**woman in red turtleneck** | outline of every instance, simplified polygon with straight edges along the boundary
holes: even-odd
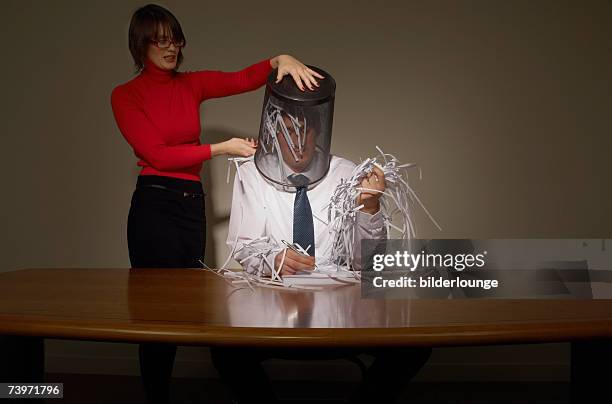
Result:
[[[264,60],[238,72],[209,71],[177,72],[186,42],[179,22],[167,9],[154,5],[147,5],[137,10],[132,17],[129,30],[129,47],[139,75],[126,83],[118,86],[112,91],[111,100],[112,108],[119,130],[133,149],[141,169],[131,201],[127,226],[129,255],[132,268],[188,268],[201,267],[200,260],[204,260],[205,238],[204,194],[199,174],[203,162],[215,156],[224,154],[249,156],[255,153],[255,142],[250,139],[235,138],[216,144],[200,144],[201,129],[199,107],[204,100],[232,95],[254,90],[262,86],[273,69],[277,69],[277,80],[290,73],[299,88],[318,86],[315,77],[324,78],[291,56],[283,55]],[[153,403],[167,403],[169,399],[169,388],[176,347],[172,345],[144,343],[139,348],[141,374],[148,400]]]

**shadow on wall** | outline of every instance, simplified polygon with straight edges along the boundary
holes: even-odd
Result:
[[[221,180],[225,180],[226,176],[220,173],[214,173],[216,167],[227,167],[224,165],[214,165],[207,162],[203,165],[202,177],[203,187],[206,194],[206,205],[205,209],[206,215],[206,237],[205,264],[212,268],[217,268],[223,263],[217,261],[218,246],[214,236],[222,226],[228,227],[230,215],[225,213],[221,215],[215,205],[215,199],[211,196],[215,194],[215,184],[213,179]],[[226,127],[207,127],[203,133],[205,132],[206,143],[218,143],[236,137],[240,137],[245,138],[254,136],[253,134]],[[217,157],[225,161],[227,157],[222,156]],[[232,176],[230,179],[230,188],[232,183]]]

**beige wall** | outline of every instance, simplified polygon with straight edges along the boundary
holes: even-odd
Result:
[[[338,81],[332,150],[354,160],[374,154],[376,145],[422,167],[424,180],[413,184],[444,230],[440,233],[416,211],[419,234],[424,237],[457,238],[552,237],[609,237],[612,226],[609,153],[611,146],[612,2],[505,1],[459,1],[383,2],[356,1],[266,2],[180,1],[164,2],[180,20],[189,42],[184,68],[232,70],[285,51],[329,71]],[[73,2],[69,1],[2,1],[2,122],[3,157],[0,161],[2,231],[0,235],[2,271],[33,266],[127,267],[126,219],[137,170],[134,156],[114,124],[109,99],[112,87],[133,77],[127,42],[127,27],[131,13],[141,2],[127,1]],[[207,102],[202,106],[203,142],[212,142],[231,135],[254,136],[258,129],[263,89],[249,94]],[[210,265],[221,262],[227,252],[224,245],[231,188],[225,183],[226,161],[220,159],[207,163],[203,173],[208,191],[209,238],[207,260]]]

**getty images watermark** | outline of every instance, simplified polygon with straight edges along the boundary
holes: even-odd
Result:
[[[386,268],[402,269],[410,272],[411,276],[401,276],[397,279],[387,279],[383,276],[375,276],[373,280],[373,286],[378,288],[383,287],[409,287],[413,288],[420,287],[480,287],[486,289],[495,288],[500,283],[495,279],[480,279],[474,280],[462,279],[458,276],[452,280],[433,275],[427,276],[412,276],[413,272],[427,268],[442,268],[446,270],[462,271],[466,269],[484,268],[485,262],[486,250],[479,254],[454,254],[426,253],[422,251],[416,254],[405,251],[396,251],[392,254],[374,254],[372,258],[372,268],[374,272],[379,272]]]
[[[366,298],[526,298],[547,299],[570,298],[589,299],[596,298],[607,299],[612,298],[612,255],[606,239],[503,239],[481,240],[453,239],[434,240],[415,239],[411,240],[362,240],[362,296]]]

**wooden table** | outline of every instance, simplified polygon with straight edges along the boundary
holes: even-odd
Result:
[[[182,345],[231,345],[289,347],[318,346],[449,346],[572,341],[587,339],[612,337],[612,300],[387,300],[361,299],[359,285],[334,288],[314,292],[288,291],[268,288],[236,289],[214,274],[198,269],[146,269],[59,268],[55,269],[28,269],[0,274],[0,335],[38,336],[52,338],[132,342],[167,342]]]
[[[216,275],[199,269],[145,269],[60,268],[56,269],[29,269],[0,274],[0,336],[24,341],[11,362],[5,361],[6,373],[20,367],[31,378],[18,380],[42,381],[42,338],[52,338],[130,342],[164,342],[182,345],[290,347],[449,346],[555,342],[572,341],[571,403],[596,403],[607,393],[607,369],[612,358],[612,300],[378,300],[361,298],[359,285],[331,288],[316,292],[294,291],[265,288],[237,289]],[[22,352],[32,351],[30,364],[22,364]]]

